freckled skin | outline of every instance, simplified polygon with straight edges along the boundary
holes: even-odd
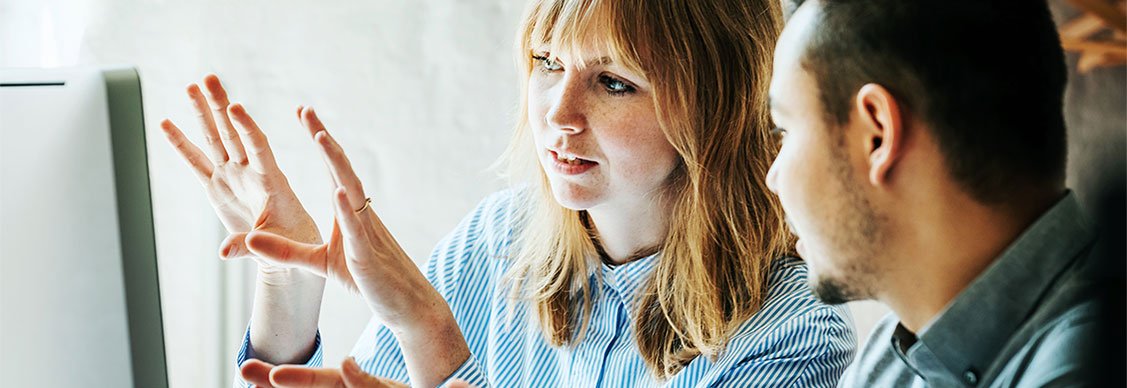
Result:
[[[564,58],[549,69],[544,68],[544,61],[536,61],[528,85],[528,115],[541,165],[548,177],[557,201],[564,206],[575,210],[596,208],[601,205],[632,206],[660,189],[676,166],[678,158],[676,151],[666,139],[658,123],[652,90],[642,77],[614,64],[591,61],[583,68],[567,65],[569,59]],[[554,171],[555,160],[548,151],[549,147],[566,151],[599,164],[583,174],[568,176]],[[626,85],[633,91],[626,93],[612,94]],[[584,53],[590,58],[600,58],[602,53]]]

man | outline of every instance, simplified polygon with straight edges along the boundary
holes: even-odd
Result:
[[[1067,72],[1055,27],[1044,1],[996,1],[812,0],[800,5],[784,30],[777,47],[771,93],[772,114],[782,139],[781,151],[768,176],[768,186],[779,195],[798,238],[797,252],[809,263],[812,290],[827,303],[872,299],[885,303],[893,312],[879,323],[841,382],[841,386],[1074,386],[1089,378],[1085,355],[1093,346],[1097,310],[1087,282],[1093,234],[1073,194],[1065,188],[1066,136],[1061,104]]]

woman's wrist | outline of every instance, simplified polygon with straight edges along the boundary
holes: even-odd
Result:
[[[429,318],[424,318],[420,315],[419,320],[409,324],[405,324],[391,329],[403,353],[411,380],[419,383],[414,386],[436,386],[452,374],[472,356],[462,333],[448,307],[443,303],[445,313],[435,310]]]
[[[457,323],[449,307],[443,299],[435,293],[438,300],[421,301],[414,304],[407,314],[389,317],[384,324],[398,337],[408,337],[436,332],[445,332],[452,328],[457,332]],[[459,330],[457,335],[461,335]]]
[[[274,363],[304,363],[315,349],[315,341],[321,301],[323,294],[325,280],[304,270],[290,269],[264,270],[260,268],[255,292],[250,329],[251,342],[258,358]]]
[[[272,288],[283,288],[323,286],[324,282],[324,278],[304,270],[296,268],[289,268],[274,266],[259,265],[257,272],[257,279],[260,284]]]

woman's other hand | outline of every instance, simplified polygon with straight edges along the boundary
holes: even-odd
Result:
[[[375,377],[363,371],[353,358],[349,357],[343,361],[340,368],[314,368],[291,365],[283,365],[277,366],[257,360],[249,360],[240,367],[241,376],[246,381],[258,387],[281,388],[295,387],[314,388],[404,388],[409,386],[397,381]],[[464,380],[452,380],[445,383],[444,388],[476,388]]]
[[[398,243],[371,207],[362,186],[342,148],[328,132],[311,107],[301,110],[302,123],[308,128],[326,161],[334,181],[333,201],[335,217],[333,232],[328,244],[308,244],[266,231],[254,231],[247,238],[248,249],[267,260],[301,267],[335,280],[362,296],[376,317],[396,335],[402,349],[411,379],[423,386],[434,386],[464,363],[470,353],[449,307]]]

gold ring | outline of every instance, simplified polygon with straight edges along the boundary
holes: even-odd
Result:
[[[367,197],[363,206],[359,209],[354,212],[357,214],[359,214],[364,211],[370,208],[372,201],[370,197]]]

